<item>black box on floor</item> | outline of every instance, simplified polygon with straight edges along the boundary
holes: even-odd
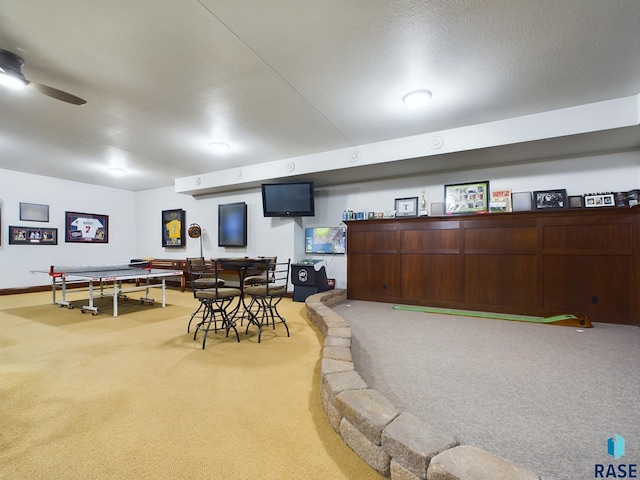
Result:
[[[293,300],[297,302],[304,302],[307,297],[316,293],[328,290],[330,288],[327,280],[326,269],[322,265],[318,270],[314,264],[304,263],[296,263],[291,265],[291,280],[294,287],[294,293]]]

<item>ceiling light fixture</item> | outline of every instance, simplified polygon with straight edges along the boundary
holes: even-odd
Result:
[[[408,108],[413,109],[420,109],[428,103],[432,96],[431,92],[427,90],[416,90],[406,94],[402,99],[404,103]]]
[[[0,85],[2,85],[11,88],[22,88],[27,85],[27,81],[20,71],[16,71],[8,67],[0,68]]]
[[[113,176],[120,177],[124,176],[126,174],[126,170],[124,168],[116,167],[109,167],[109,171]]]
[[[223,154],[228,152],[230,148],[231,147],[227,144],[222,142],[211,142],[209,145],[214,153],[219,154]]]

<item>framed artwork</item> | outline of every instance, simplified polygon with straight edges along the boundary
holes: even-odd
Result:
[[[533,194],[534,205],[537,210],[554,210],[567,208],[567,196],[566,189],[558,189],[554,190],[550,190],[534,191]]]
[[[162,211],[162,247],[183,247],[186,245],[185,232],[185,210],[180,209]]]
[[[525,192],[516,192],[512,193],[512,211],[515,212],[529,211],[533,210],[533,201],[532,192],[527,191]]]
[[[57,245],[58,241],[58,229],[56,228],[27,227],[17,226],[9,226],[9,244],[20,245],[18,244],[31,245]]]
[[[431,216],[441,216],[445,215],[445,203],[443,202],[434,202],[436,203],[431,203]]]
[[[585,208],[611,207],[616,206],[615,193],[608,193],[606,194],[588,194],[584,196],[584,204]]]
[[[108,243],[108,215],[93,214],[74,212],[65,212],[65,242],[84,243]]]
[[[396,217],[418,217],[418,197],[410,197],[408,198],[401,198],[395,199],[395,203]]]
[[[628,207],[629,205],[628,192],[616,192],[615,195],[616,206],[619,207]]]
[[[20,202],[19,205],[19,216],[21,221],[49,222],[49,205]]]
[[[239,202],[228,204],[218,204],[218,246],[225,247],[245,247],[247,244],[247,206],[245,202]]]
[[[447,215],[487,213],[489,210],[489,181],[483,181],[479,182],[475,182],[445,185],[445,203]]]
[[[568,199],[568,207],[571,208],[582,208],[583,206],[583,197],[579,195],[577,196],[569,196]]]
[[[492,190],[490,193],[490,202],[489,204],[491,213],[506,213],[512,211],[511,190],[509,189],[505,189],[501,190]]]

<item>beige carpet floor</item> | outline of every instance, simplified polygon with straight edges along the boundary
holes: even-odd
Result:
[[[43,479],[378,479],[382,478],[351,451],[328,425],[320,403],[319,380],[322,337],[306,318],[304,304],[285,299],[281,311],[287,319],[292,336],[288,338],[282,326],[265,330],[259,345],[255,329],[245,336],[242,329],[240,343],[219,333],[210,335],[205,349],[186,332],[187,319],[197,305],[190,292],[167,291],[167,307],[143,305],[133,299],[120,303],[119,316],[114,319],[109,299],[98,300],[101,311],[95,316],[52,306],[50,292],[0,296],[0,479]],[[72,293],[70,297],[77,308],[84,304],[84,293]]]

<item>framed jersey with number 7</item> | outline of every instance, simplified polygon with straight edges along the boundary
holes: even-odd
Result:
[[[109,217],[106,215],[71,212],[65,212],[65,242],[98,243],[108,243],[108,223]]]

